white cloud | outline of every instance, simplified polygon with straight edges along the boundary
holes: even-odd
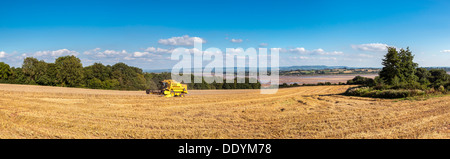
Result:
[[[299,53],[303,54],[306,53],[306,49],[302,47],[301,48],[297,47],[298,48],[290,49],[289,48],[289,52],[295,53]]]
[[[151,52],[146,51],[142,52],[136,51],[130,56],[125,57],[124,59],[127,60],[137,60],[146,61],[150,62],[154,60],[166,60],[166,58],[160,54],[156,54]],[[170,57],[169,58],[170,60]]]
[[[0,58],[4,58],[6,55],[7,54],[3,51],[0,51]]]
[[[259,45],[260,47],[264,47],[268,46],[268,43],[260,43]]]
[[[377,43],[370,43],[368,44],[352,45],[351,46],[352,48],[356,50],[367,51],[371,51],[375,52],[380,51],[386,51],[388,46],[387,44]]]
[[[198,54],[202,55],[200,54],[205,52],[203,51],[202,51],[196,48],[191,48],[193,49],[188,49],[190,53],[195,53],[193,54],[200,55]]]
[[[211,55],[222,54],[224,53],[220,50],[211,50],[213,51],[209,50],[206,50],[202,52],[204,53],[202,54],[207,55]]]
[[[133,56],[136,57],[141,57],[151,54],[148,52],[134,52]]]
[[[323,60],[337,60],[337,58],[335,57],[321,57],[318,59]]]
[[[279,53],[283,52],[287,52],[287,50],[283,48],[270,48],[271,53],[272,51],[276,51],[276,49]]]
[[[289,57],[292,59],[296,59],[297,60],[298,59],[303,60],[310,59],[310,57],[301,56],[299,57]]]
[[[319,49],[311,50],[306,50],[306,49],[302,47],[298,47],[293,49],[288,49],[287,52],[294,53],[304,54],[311,55],[343,55],[344,53],[340,51],[327,52],[324,50],[320,48]]]
[[[129,57],[131,56],[127,56],[123,58],[126,60],[135,60],[137,58]]]
[[[241,48],[235,48],[237,49],[233,48],[227,48],[226,50],[226,54],[230,54],[234,55],[244,53],[244,50]]]
[[[38,51],[33,55],[36,56],[48,56],[55,57],[71,55],[77,56],[79,53],[75,51],[73,51],[66,49],[59,49],[61,50],[49,51]]]
[[[450,50],[441,50],[443,51],[439,51],[442,53],[450,53]]]
[[[128,54],[126,50],[119,51],[113,50],[106,50],[102,52],[97,52],[95,56],[100,57],[115,57],[124,55]]]
[[[128,52],[125,50],[120,51],[114,50],[109,50],[99,51],[102,49],[98,48],[94,48],[96,49],[89,50],[84,52],[85,55],[91,55],[98,58],[107,58],[122,57],[128,55]]]
[[[316,49],[308,52],[309,54],[322,55],[327,54],[323,49],[319,48],[320,49]]]
[[[93,54],[94,53],[100,51],[98,50],[102,50],[100,48],[96,48],[88,51],[85,51],[84,54],[89,55]]]
[[[199,37],[190,37],[187,35],[185,35],[181,37],[174,37],[167,39],[162,39],[158,40],[158,43],[166,45],[177,45],[188,46],[192,46],[194,45],[194,41],[197,40],[202,41],[200,42],[205,43],[207,42],[203,39]]]
[[[134,60],[149,61],[147,62],[153,61],[154,57],[156,59],[164,59],[161,55],[157,55],[152,53],[146,52],[141,52],[137,51],[133,53],[132,57],[130,56],[125,57],[124,59],[127,60]]]
[[[244,41],[241,39],[231,39],[231,42],[236,43],[240,43]]]
[[[332,52],[320,52],[317,54],[324,55],[343,55],[344,53],[340,51],[334,51]]]
[[[149,47],[143,51],[157,53],[172,53],[173,50],[171,49],[156,48],[154,48],[156,47]]]
[[[368,58],[373,58],[374,56],[373,55],[365,54],[359,54],[356,56]]]
[[[156,51],[156,48],[154,47],[147,47],[149,48],[145,49],[145,51],[154,52]]]

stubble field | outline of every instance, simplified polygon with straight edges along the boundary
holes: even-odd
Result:
[[[286,138],[450,138],[450,96],[432,98],[425,101],[392,100],[351,97],[339,95],[352,86],[317,86],[280,89],[277,94],[266,95],[260,94],[259,90],[191,90],[190,95],[184,98],[165,98],[154,95],[148,95],[143,91],[118,91],[20,85],[0,84],[0,138],[159,138],[267,138],[271,139]]]

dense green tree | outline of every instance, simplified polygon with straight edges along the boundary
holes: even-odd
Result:
[[[26,79],[26,83],[33,84],[49,85],[49,83],[51,79],[47,74],[48,70],[48,64],[44,61],[42,60],[40,61],[35,58],[31,57],[26,57],[28,58],[25,58],[23,63],[22,68],[24,74],[27,78]]]
[[[117,79],[119,82],[120,89],[124,89],[128,90],[135,89],[140,89],[142,90],[147,88],[146,82],[143,73],[142,69],[135,67],[129,66],[124,63],[118,63],[112,66],[112,79]]]
[[[88,88],[101,89],[106,89],[103,83],[100,79],[94,78],[93,79],[89,79],[87,82],[87,84]]]
[[[389,47],[387,48],[388,52],[383,60],[382,65],[384,66],[380,72],[379,74],[381,78],[389,84],[392,85],[395,77],[400,78],[399,76],[402,76],[400,70],[401,63],[401,59],[398,52],[397,52],[396,48],[392,47]]]
[[[414,62],[413,63],[414,57],[414,56],[410,50],[408,46],[406,50],[402,49],[401,48],[399,53],[401,61],[400,66],[400,71],[405,79],[401,82],[409,82],[409,83],[418,81],[418,78],[415,73],[418,66],[418,64]]]
[[[232,84],[228,83],[224,82],[226,83],[224,83],[222,88],[225,89],[233,89],[232,86]]]
[[[423,84],[428,85],[430,83],[428,79],[429,77],[430,79],[431,75],[429,71],[427,69],[423,68],[417,68],[416,71],[416,75],[418,78],[420,83]]]
[[[354,77],[352,80],[348,80],[347,83],[348,84],[352,85],[354,84],[358,84],[368,86],[373,86],[375,85],[375,81],[374,79],[360,76],[358,76]]]
[[[155,81],[152,79],[156,77],[154,73],[146,73],[145,72],[144,77],[146,81],[146,86],[147,88],[145,89],[150,89],[154,90],[158,89],[157,83],[153,82]]]
[[[106,80],[110,79],[111,73],[111,67],[108,67],[100,63],[94,63],[93,65],[85,67],[84,69],[85,77],[87,80],[91,79],[96,78],[102,81],[106,81]]]
[[[450,75],[447,74],[445,70],[441,69],[431,69],[433,70],[429,70],[430,74],[430,77],[429,75],[428,80],[432,83],[431,86],[432,87],[437,88],[441,86],[445,86],[449,85],[450,81]]]
[[[412,53],[409,49],[409,47],[408,46],[406,50],[402,49],[401,48],[399,54],[401,59],[400,68],[401,76],[399,76],[404,78],[400,79],[401,82],[400,87],[400,88],[413,89],[419,89],[421,86],[419,82],[418,83],[419,79],[416,75],[416,73],[418,65],[417,63],[413,62],[414,58],[414,54],[413,56]]]
[[[15,67],[11,68],[12,72],[12,75],[10,79],[9,80],[10,83],[17,84],[27,84],[27,78],[24,74],[22,68],[18,67],[19,68],[13,68]]]
[[[45,62],[45,61],[40,60],[42,61],[37,61],[34,66],[35,68],[35,76],[34,80],[37,84],[42,85],[52,85],[55,83],[51,80],[56,79],[55,75],[56,76],[55,72],[50,72],[52,71],[56,71],[56,68],[53,63],[52,65],[52,69],[54,70],[50,70],[50,64]],[[53,75],[53,77],[50,76]]]
[[[109,79],[105,81],[103,81],[104,90],[105,89],[114,89],[118,87],[120,83],[119,82],[117,79]]]
[[[65,56],[57,58],[55,62],[55,63],[57,71],[56,77],[57,75],[58,83],[62,86],[66,86],[73,87],[80,86],[82,82],[81,82],[83,78],[83,68],[80,59],[72,55],[68,56]]]
[[[85,84],[88,88],[103,89],[112,89],[120,85],[112,81],[111,77],[112,69],[110,65],[106,66],[100,63],[94,63],[93,65],[85,67],[84,70],[84,78]]]
[[[0,80],[8,80],[8,78],[12,75],[12,71],[9,65],[3,62],[0,62]]]
[[[396,48],[392,47],[388,47],[388,52],[383,60],[383,64],[384,66],[380,73],[380,78],[388,84],[396,88],[416,89],[421,87],[419,80],[420,79],[416,74],[418,64],[413,62],[414,58],[411,51],[410,52],[409,46],[406,50],[404,49],[400,49],[400,52],[397,52]]]
[[[49,79],[48,80],[48,85],[54,86],[58,85],[57,70],[58,72],[57,67],[55,63],[49,63],[47,64],[46,75],[47,75]]]
[[[223,83],[224,82],[220,83],[214,81],[212,84],[214,87],[214,89],[222,89],[223,87]]]
[[[429,69],[430,76],[428,77],[429,81],[433,83],[439,81],[446,81],[450,80],[448,78],[449,75],[444,71],[446,70],[438,69],[431,69],[430,71]]]
[[[417,68],[415,73],[418,79],[418,82],[420,85],[422,90],[427,89],[430,85],[431,84],[429,80],[429,79],[431,76],[431,74],[427,69],[423,68]]]
[[[25,58],[22,65],[22,69],[25,76],[27,77],[26,82],[27,83],[35,83],[36,78],[38,70],[38,66],[37,66],[39,62],[40,61],[35,58],[31,57],[26,57],[28,58]]]

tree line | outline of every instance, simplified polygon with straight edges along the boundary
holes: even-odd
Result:
[[[48,63],[42,60],[39,60],[33,57],[29,57],[25,58],[21,67],[11,67],[7,64],[3,62],[0,62],[0,83],[23,84],[53,86],[73,87],[99,89],[128,90],[134,90],[157,89],[160,87],[160,81],[171,79],[171,73],[166,72],[160,73],[148,73],[137,67],[129,66],[124,63],[117,63],[113,65],[104,65],[100,63],[95,63],[87,67],[83,67],[80,59],[72,55],[57,58],[54,63]],[[259,89],[261,85],[259,82],[255,83],[250,83],[248,78],[246,78],[245,83],[237,83],[237,79],[234,79],[234,83],[218,83],[214,82],[210,84],[206,82],[204,78],[202,78],[202,83],[188,83],[188,89]],[[194,76],[191,75],[193,82]]]

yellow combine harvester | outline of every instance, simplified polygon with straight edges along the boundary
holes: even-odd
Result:
[[[148,94],[155,94],[162,95],[165,97],[184,97],[186,93],[188,95],[187,86],[186,84],[182,84],[174,80],[165,80],[160,82],[161,84],[161,86],[159,90],[153,90],[147,89],[146,92]]]

